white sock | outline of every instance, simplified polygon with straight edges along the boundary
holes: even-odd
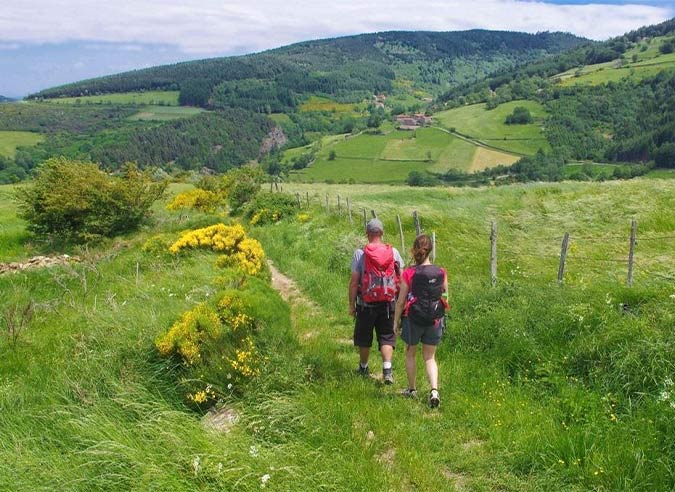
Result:
[[[388,369],[392,368],[392,362],[390,361],[384,361],[383,364],[383,369]]]
[[[365,368],[364,369],[368,367],[368,363],[362,364],[364,363],[359,362],[361,363],[359,363],[361,368]]]

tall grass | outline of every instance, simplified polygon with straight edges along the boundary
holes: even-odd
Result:
[[[662,237],[675,230],[669,214],[675,194],[671,182],[638,180],[627,183],[531,185],[489,190],[429,190],[398,187],[315,187],[309,223],[288,221],[252,229],[277,265],[296,280],[306,298],[294,301],[290,313],[275,296],[260,301],[278,323],[269,327],[269,360],[261,377],[242,396],[223,403],[240,417],[226,434],[206,429],[174,383],[178,370],[157,357],[152,342],[184,311],[214,294],[214,258],[207,253],[180,259],[140,251],[145,239],[159,232],[171,236],[182,230],[222,221],[223,217],[194,214],[186,223],[157,208],[157,223],[137,234],[82,252],[81,264],[0,276],[0,311],[31,298],[36,302],[35,316],[14,347],[0,336],[0,490],[370,490],[374,491],[443,490],[671,490],[674,486],[672,408],[674,294],[671,281],[639,274],[632,290],[622,286],[621,272],[571,271],[562,289],[555,282],[555,260],[534,256],[549,252],[540,241],[568,229],[578,237],[608,237],[608,244],[591,245],[576,254],[605,254],[620,246],[610,238],[626,227],[627,216],[638,216],[640,237]],[[453,308],[438,356],[441,372],[441,409],[432,412],[423,401],[397,397],[404,380],[402,352],[395,353],[395,387],[353,377],[357,358],[350,341],[352,326],[346,307],[348,267],[353,248],[365,241],[358,225],[350,227],[344,217],[326,216],[317,199],[339,191],[359,206],[376,209],[394,243],[395,213],[404,213],[407,245],[412,239],[410,209],[419,209],[425,230],[436,230],[439,238],[438,262],[449,268]],[[500,285],[489,289],[487,226],[493,217],[500,225],[500,240],[521,257],[500,257]],[[640,242],[638,254],[660,256],[661,273],[668,274],[673,258],[667,242]],[[370,360],[376,374],[380,365],[373,353]],[[288,338],[291,315],[294,337]]]

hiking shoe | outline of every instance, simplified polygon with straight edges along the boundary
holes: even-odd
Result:
[[[364,377],[368,377],[369,375],[369,366],[363,367],[360,365],[359,365],[356,372],[357,372],[357,375]]]
[[[437,408],[440,404],[440,398],[439,394],[437,390],[433,389],[430,393],[429,400],[429,406],[432,408]]]
[[[383,369],[383,378],[384,384],[389,385],[394,384],[393,371],[392,367],[387,369]]]
[[[401,396],[408,398],[417,398],[417,390],[413,388],[407,388],[401,391]]]

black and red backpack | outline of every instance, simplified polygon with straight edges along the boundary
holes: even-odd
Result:
[[[364,256],[364,268],[359,289],[359,293],[362,301],[369,304],[372,303],[393,302],[396,298],[399,287],[399,272],[394,259],[393,249],[391,245],[382,243],[370,243],[363,248]]]
[[[411,300],[408,310],[408,316],[411,321],[418,325],[431,325],[437,320],[443,317],[448,306],[446,300],[442,297],[445,277],[444,271],[439,267],[435,265],[416,265],[414,274],[412,278],[410,291],[411,295]]]

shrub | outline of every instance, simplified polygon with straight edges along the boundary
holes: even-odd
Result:
[[[121,176],[110,176],[99,169],[96,164],[70,160],[62,157],[48,160],[39,169],[32,185],[18,193],[20,216],[29,222],[28,229],[40,235],[54,236],[69,240],[80,241],[109,237],[136,229],[149,216],[149,208],[164,192],[167,183],[153,183],[149,176],[138,171],[134,165],[127,165]]]
[[[212,226],[183,233],[180,238],[168,248],[171,253],[176,254],[186,249],[206,248],[216,252],[223,253],[218,262],[218,266],[235,268],[248,275],[256,275],[264,271],[264,251],[258,241],[247,237],[244,228],[239,224],[228,226],[224,224],[217,224]]]
[[[514,108],[513,112],[506,117],[505,124],[527,124],[532,122],[533,120],[532,116],[530,112],[527,108],[520,106]]]
[[[284,218],[294,216],[297,210],[297,205],[296,201],[291,195],[283,193],[259,193],[248,205],[244,215],[249,220],[252,225],[260,225],[278,222]]]
[[[258,390],[272,381],[271,371],[263,371],[268,365],[278,371],[280,360],[287,358],[289,353],[282,353],[284,348],[292,350],[296,341],[290,330],[290,313],[288,307],[269,284],[269,279],[247,276],[238,266],[226,270],[224,276],[217,279],[218,295],[184,313],[163,333],[155,339],[155,346],[159,354],[177,363],[177,377],[188,403],[202,410],[225,398],[245,393],[247,383],[254,381]],[[259,249],[255,256],[262,258],[264,254],[258,242],[245,237],[241,225],[229,226],[219,225],[182,235],[191,243],[196,239],[203,246],[218,250],[234,252],[232,258],[242,253]],[[218,245],[221,240],[226,246]]]
[[[259,168],[245,167],[228,171],[223,178],[223,190],[228,198],[232,214],[238,213],[246,203],[253,199],[260,190],[260,185],[264,180],[264,174]]]
[[[213,212],[221,203],[220,197],[214,192],[198,188],[196,189],[180,193],[174,197],[174,198],[166,207],[168,210],[193,209],[203,212]]]

